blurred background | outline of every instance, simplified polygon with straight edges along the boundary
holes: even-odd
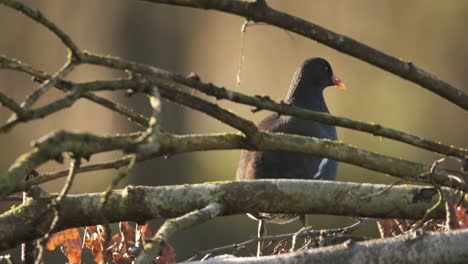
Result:
[[[434,140],[467,148],[468,121],[466,112],[416,85],[308,39],[267,25],[248,26],[245,36],[243,54],[245,58],[242,70],[240,87],[236,87],[236,74],[239,67],[243,18],[213,11],[208,11],[161,5],[132,0],[80,0],[47,0],[37,1],[29,0],[24,2],[40,10],[73,38],[80,48],[102,54],[110,54],[185,74],[196,72],[203,80],[251,95],[268,95],[279,102],[286,94],[292,74],[300,63],[310,57],[324,57],[330,62],[335,72],[347,85],[347,90],[327,89],[325,94],[331,114],[380,124]],[[464,52],[468,44],[468,34],[464,34],[468,21],[468,2],[463,0],[439,2],[416,1],[326,0],[303,1],[297,0],[284,1],[268,0],[271,6],[343,34],[402,59],[408,60],[454,85],[468,92],[465,84],[468,80],[468,53]],[[139,129],[121,116],[81,99],[73,107],[44,119],[17,126],[10,133],[0,135],[0,170],[2,175],[19,155],[30,150],[30,142],[52,131],[63,129],[74,131],[87,131],[99,134],[123,133]],[[127,184],[162,185],[234,179],[239,154],[237,150],[186,154],[139,163],[122,187]],[[55,36],[28,18],[0,5],[0,53],[23,61],[50,73],[56,72],[66,60],[66,50]],[[217,219],[180,233],[172,241],[180,261],[190,257],[195,250],[203,250],[246,240],[256,235],[256,223],[242,215]],[[409,146],[366,134],[338,128],[339,138],[345,142],[369,150],[431,164],[439,156]],[[197,133],[231,131],[234,130],[202,114],[166,102],[163,107],[163,128],[176,133]],[[0,71],[0,90],[21,102],[37,86],[25,75],[10,71]],[[116,171],[109,170],[78,175],[72,189],[73,193],[103,191],[116,175]],[[385,183],[395,182],[394,178],[346,164],[341,164],[338,179],[342,181]],[[125,76],[120,72],[93,66],[80,66],[68,78],[75,81],[88,81]],[[123,94],[101,93],[101,95],[132,107],[144,114],[149,112],[148,102],[142,95],[128,99]],[[318,228],[331,228],[350,224],[354,220],[347,217],[313,216],[311,223]],[[218,102],[236,113],[257,122],[266,116],[267,112],[252,113],[249,107],[223,102]],[[283,226],[270,226],[269,234],[297,231],[300,225],[296,223]],[[61,179],[42,185],[48,191],[59,191],[65,181]],[[39,168],[40,172],[56,171],[67,166],[51,162]],[[41,105],[62,96],[61,92],[51,91],[36,105]],[[120,152],[93,156],[91,162],[103,161],[118,157]],[[370,226],[360,231],[361,234],[376,236],[376,227]],[[65,262],[65,258],[60,253],[48,255],[50,261]],[[11,113],[1,107],[0,120],[6,120]],[[156,229],[162,221],[152,221]],[[253,254],[254,250],[246,250],[243,255]],[[4,211],[10,205],[2,204]],[[18,258],[18,249],[12,255]]]

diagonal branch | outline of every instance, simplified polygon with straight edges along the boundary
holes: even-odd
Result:
[[[77,64],[75,62],[71,61],[67,61],[67,62],[63,67],[47,80],[31,94],[27,97],[25,101],[20,104],[23,109],[27,109],[31,106],[44,94],[52,87],[61,79],[62,79],[68,74],[75,68]]]
[[[65,183],[60,193],[56,199],[52,200],[50,206],[54,213],[54,217],[47,231],[43,237],[37,242],[38,248],[38,252],[35,263],[43,263],[43,257],[44,249],[45,245],[52,234],[55,231],[56,227],[60,220],[61,214],[61,202],[71,189],[74,179],[76,175],[76,170],[80,167],[81,161],[79,157],[74,159],[70,166],[69,174]]]
[[[6,107],[16,114],[17,116],[21,116],[22,115],[24,111],[21,107],[17,102],[0,91],[0,104]]]
[[[165,221],[156,234],[151,240],[146,242],[143,250],[135,261],[134,264],[139,264],[150,263],[156,259],[156,257],[161,255],[162,248],[167,244],[170,238],[178,232],[207,221],[221,215],[223,211],[223,205],[219,203],[211,203],[202,209],[193,211],[177,218]]]
[[[77,55],[81,53],[77,46],[67,34],[58,27],[38,10],[33,9],[19,1],[15,0],[2,0],[0,3],[18,11],[29,17],[45,27],[57,36],[62,42],[70,51],[73,57],[77,57]]]
[[[109,109],[125,116],[130,120],[147,129],[149,122],[147,118],[135,112],[131,109],[102,97],[96,95],[89,92],[86,92],[80,95],[88,100],[103,106]],[[8,69],[18,71],[33,76],[37,81],[43,82],[53,77],[52,76],[18,60],[8,58],[0,54],[0,68]],[[30,120],[21,115],[21,118],[12,121],[0,127],[0,133],[9,130],[18,123]],[[72,85],[72,83],[61,80],[56,86],[66,93]],[[55,108],[49,105],[41,107],[43,114],[49,114],[64,108],[62,108],[52,111],[44,110],[50,107],[50,109]],[[33,119],[41,116],[33,114],[33,117],[28,117]],[[64,101],[70,102],[66,98]]]
[[[240,117],[229,111],[224,109],[213,103],[209,102],[185,92],[174,89],[176,88],[160,82],[156,82],[161,91],[162,96],[170,100],[180,104],[196,110],[206,114],[243,132],[248,140],[253,142],[257,140],[258,129],[254,123],[250,121]]]
[[[336,33],[330,30],[308,21],[271,8],[263,1],[220,0],[216,1],[192,0],[138,0],[141,1],[190,7],[195,8],[216,10],[240,16],[252,21],[259,22],[263,22],[280,28],[285,29],[321,43],[338,51],[367,62],[382,69],[415,83],[455,104],[464,110],[468,110],[468,94],[462,90],[440,79],[434,75],[416,66],[411,62],[407,62],[368,46],[344,35]]]

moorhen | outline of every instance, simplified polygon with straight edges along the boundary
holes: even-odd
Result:
[[[326,158],[301,153],[274,151],[250,151],[242,150],[236,174],[236,180],[271,179],[305,179],[336,180],[338,165],[337,161]],[[323,95],[323,91],[326,87],[335,86],[344,89],[344,84],[334,74],[330,65],[324,58],[312,58],[305,61],[296,71],[292,79],[289,90],[284,102],[291,105],[315,111],[329,113]],[[335,127],[308,120],[273,113],[260,122],[258,129],[273,132],[279,132],[326,139],[337,140],[337,133]],[[259,238],[265,234],[265,223],[286,224],[300,217],[296,214],[281,214],[259,213],[257,214],[247,214],[252,218],[259,221],[258,234]],[[257,255],[261,254],[262,246],[260,242]],[[305,225],[305,216],[300,216],[301,222]]]

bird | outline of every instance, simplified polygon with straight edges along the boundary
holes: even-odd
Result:
[[[301,153],[274,151],[254,151],[242,150],[236,173],[236,180],[275,179],[285,179],[336,180],[338,168],[338,162],[327,158]],[[329,113],[323,94],[324,89],[330,86],[335,86],[341,89],[345,88],[344,83],[334,74],[329,62],[322,58],[311,58],[304,61],[296,70],[291,81],[288,93],[284,99],[284,103],[294,106],[320,112]],[[314,121],[273,113],[265,118],[258,124],[258,128],[265,131],[286,133],[304,136],[337,140],[336,127],[319,123]],[[299,218],[305,227],[305,215],[285,214],[256,213],[247,215],[253,219],[259,221],[258,230],[258,237],[262,237],[266,233],[265,223],[286,224]],[[261,255],[262,243],[258,242],[257,255]]]

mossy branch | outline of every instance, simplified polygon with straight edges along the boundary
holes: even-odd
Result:
[[[32,151],[24,154],[17,159],[9,168],[7,175],[0,177],[0,197],[5,197],[17,190],[19,186],[26,187],[25,177],[38,166],[50,160],[55,160],[59,162],[63,162],[63,154],[68,152],[88,160],[92,154],[115,150],[122,150],[130,152],[135,148],[136,144],[132,139],[135,135],[102,136],[98,136],[87,133],[72,133],[64,131],[59,131],[42,138],[36,143]]]
[[[76,195],[68,195],[61,200],[61,216],[56,228],[61,230],[72,227],[101,224],[103,214],[109,222],[128,221],[142,222],[153,218],[174,218],[204,207],[215,201],[223,205],[223,215],[241,214],[249,212],[296,213],[325,214],[367,217],[420,219],[425,215],[428,208],[432,207],[438,198],[437,192],[433,187],[415,186],[395,186],[341,182],[296,180],[261,180],[255,181],[212,183],[189,185],[152,187],[130,186],[122,190],[115,190],[108,194],[107,202],[103,208],[97,209],[105,193],[91,193]],[[22,242],[40,237],[45,233],[53,218],[53,214],[46,214],[53,196],[33,199],[0,215],[0,250],[14,247]],[[464,206],[465,200],[452,189],[442,188],[445,196],[461,201]],[[444,205],[431,212],[433,218],[445,218]]]
[[[434,183],[467,191],[468,176],[466,173],[437,168],[431,171],[431,166],[424,164],[387,156],[364,150],[339,142],[303,136],[265,132],[257,132],[253,141],[239,134],[182,135],[178,136],[165,133],[161,133],[159,147],[138,156],[138,160],[144,160],[158,156],[206,150],[237,149],[243,149],[267,151],[286,151],[304,153],[321,156],[348,163],[408,180],[429,183]],[[56,174],[51,177],[38,177],[27,184],[23,177],[36,167],[45,162],[52,159],[60,160],[63,153],[70,152],[80,156],[89,158],[92,154],[114,150],[122,150],[126,152],[136,152],[138,144],[131,138],[140,135],[139,133],[112,137],[104,137],[87,134],[76,134],[62,131],[52,135],[43,140],[30,152],[19,157],[10,168],[8,174],[0,178],[0,197],[4,197],[16,191],[23,190],[28,184],[39,183],[62,175]],[[127,164],[127,159],[117,160],[118,165],[110,163],[109,167],[113,167]],[[83,170],[89,170],[85,166]]]

